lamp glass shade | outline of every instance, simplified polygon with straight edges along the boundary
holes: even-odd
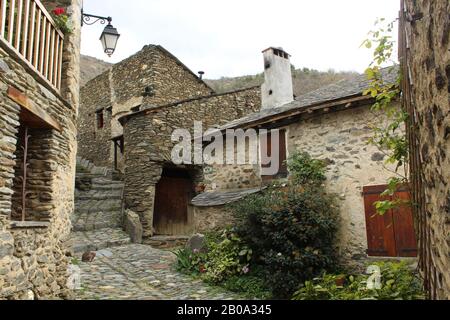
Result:
[[[115,29],[111,24],[108,24],[105,28],[101,35],[100,40],[102,43],[104,51],[108,56],[111,56],[114,52],[116,48],[117,42],[120,36],[119,32],[118,34],[116,27]]]

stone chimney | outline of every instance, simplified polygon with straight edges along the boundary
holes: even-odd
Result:
[[[265,81],[261,88],[262,92],[261,94],[262,98],[262,109],[275,108],[281,106],[294,100],[294,96],[293,87],[291,66],[290,59],[290,55],[281,48],[271,47],[263,51],[264,59],[264,69]]]

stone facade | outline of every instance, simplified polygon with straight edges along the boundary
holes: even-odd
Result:
[[[130,113],[141,106],[160,106],[184,100],[210,95],[214,91],[201,80],[176,58],[161,46],[150,45],[144,47],[141,51],[110,68],[109,70],[87,83],[81,90],[81,103],[78,127],[79,131],[79,156],[89,160],[100,166],[114,167],[114,149],[111,139],[123,135],[123,129],[117,119]],[[103,112],[104,124],[103,128],[98,128],[96,121],[96,114],[99,110]],[[117,165],[119,171],[124,171],[123,158],[119,151]]]
[[[419,227],[422,252],[422,260],[426,282],[431,298],[450,299],[450,193],[448,183],[450,179],[450,106],[450,53],[449,49],[450,41],[450,3],[446,1],[404,1],[407,17],[414,22],[405,22],[405,30],[401,30],[407,37],[406,41],[408,45],[407,61],[403,61],[404,66],[409,73],[411,88],[410,98],[416,117],[413,118],[417,143],[416,150],[412,150],[419,160],[422,173],[420,179],[424,198],[419,199],[420,208]],[[413,176],[418,168],[413,168]]]
[[[230,211],[226,206],[215,206],[213,207],[194,207],[194,227],[196,233],[206,233],[210,232],[214,230],[218,230],[222,229],[226,226],[232,225],[234,220],[233,215]]]
[[[287,142],[288,156],[296,151],[306,151],[314,158],[324,160],[327,165],[327,190],[337,195],[339,201],[341,222],[338,247],[343,260],[350,263],[356,262],[366,257],[367,243],[365,210],[362,192],[364,186],[385,185],[393,173],[387,170],[392,168],[385,168],[384,155],[374,146],[368,144],[369,140],[373,135],[372,126],[378,125],[383,119],[382,115],[374,115],[369,104],[357,108],[318,116],[292,124],[287,127]]]
[[[363,187],[375,185],[384,185],[393,174],[386,169],[394,170],[384,165],[385,156],[374,146],[368,144],[369,140],[373,135],[372,127],[379,124],[383,119],[382,115],[374,116],[370,103],[356,108],[316,115],[300,119],[288,125],[278,128],[286,130],[287,148],[287,157],[296,151],[307,152],[314,158],[324,160],[327,165],[327,188],[329,192],[336,194],[339,201],[341,216],[341,222],[338,245],[342,259],[345,263],[358,265],[360,260],[366,259],[367,241],[364,199],[362,195]],[[210,167],[205,167],[204,180],[206,187],[206,191],[225,192],[231,190],[263,187],[264,183],[261,178],[260,165],[214,165]],[[208,226],[227,225],[232,224],[232,215],[223,207],[195,207],[197,232],[204,231]],[[199,216],[203,217],[205,221],[197,222]]]
[[[78,108],[80,25],[75,21],[80,21],[81,5],[80,0],[42,1],[49,10],[57,6],[63,6],[68,8],[74,23],[73,33],[66,35],[63,56],[62,88],[60,93],[48,86],[33,72],[21,63],[21,59],[0,43],[0,280],[0,299],[42,299],[66,297],[69,293],[66,286],[70,246],[67,242],[71,227],[69,217],[73,210],[76,149],[76,120]],[[21,170],[23,131],[21,111],[23,107],[10,98],[9,90],[13,87],[22,95],[26,97],[28,103],[41,110],[56,121],[62,129],[29,129],[30,143],[28,153],[29,166],[27,178],[26,222],[18,221],[21,217],[21,180],[17,178]]]
[[[140,214],[144,228],[144,237],[152,236],[153,214],[154,205],[155,187],[160,179],[164,166],[171,164],[171,152],[176,143],[171,141],[171,136],[174,130],[178,128],[189,129],[193,135],[194,121],[202,121],[204,130],[217,126],[259,110],[261,105],[261,99],[259,87],[239,91],[184,101],[161,107],[151,108],[132,114],[121,119],[124,127],[125,147],[125,198],[127,206],[133,211]],[[193,176],[193,183],[197,184],[203,181],[202,167],[192,166]]]

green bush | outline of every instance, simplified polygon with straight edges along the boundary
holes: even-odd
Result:
[[[193,252],[189,249],[185,248],[179,250],[175,253],[177,257],[176,267],[178,271],[188,274],[195,275],[201,275],[204,280],[212,283],[217,284],[230,277],[248,273],[249,269],[249,263],[252,257],[252,250],[247,247],[238,236],[228,230],[224,230],[219,234],[211,234],[206,237],[206,252]]]
[[[252,255],[252,250],[242,243],[242,240],[233,233],[228,231],[224,231],[220,242],[209,242],[208,245],[207,261],[205,264],[205,280],[214,283],[219,283],[232,276],[248,273],[249,268],[248,268]]]
[[[367,284],[370,275],[334,275],[326,274],[319,278],[306,282],[299,291],[294,294],[293,300],[415,300],[424,299],[421,281],[420,281],[415,273],[411,271],[407,264],[403,263],[390,263],[380,262],[374,264],[381,268],[381,289],[368,289]]]
[[[336,232],[338,228],[338,211],[333,197],[326,194],[322,184],[324,177],[324,167],[322,163],[312,159],[305,153],[293,155],[288,163],[293,180],[290,184],[281,188],[276,187],[268,189],[261,193],[246,198],[232,207],[238,220],[236,232],[252,250],[255,258],[254,262],[263,266],[266,272],[266,281],[275,296],[279,298],[290,298],[300,284],[321,274],[325,271],[335,270],[337,263],[336,251],[334,245]]]
[[[320,160],[312,159],[308,153],[302,152],[296,152],[289,158],[287,163],[293,184],[300,185],[310,184],[315,185],[320,184],[326,180],[325,174],[325,170],[326,166],[324,162]]]
[[[250,272],[250,273],[245,275],[233,276],[225,280],[221,285],[221,286],[230,291],[242,294],[244,296],[249,299],[257,299],[266,300],[272,298],[272,294],[265,284],[264,277],[260,272],[251,271],[255,269],[254,267]]]
[[[176,267],[177,271],[187,274],[198,275],[204,272],[204,267],[207,257],[205,253],[199,252],[193,252],[187,248],[182,248],[175,252],[174,252],[177,258]]]

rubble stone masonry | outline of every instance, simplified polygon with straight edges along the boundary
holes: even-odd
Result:
[[[160,46],[150,45],[144,47],[141,51],[113,66],[109,70],[87,83],[81,90],[81,103],[79,121],[79,156],[89,160],[100,166],[113,167],[114,151],[111,139],[123,134],[123,129],[117,119],[132,112],[130,109],[141,106],[160,106],[178,101],[210,95],[214,91],[188,69],[174,56]],[[98,128],[96,122],[96,114],[98,110],[103,110],[104,120],[104,128]],[[124,171],[122,158],[118,160],[119,170]]]
[[[80,26],[81,0],[62,0],[58,1],[42,1],[49,10],[57,6],[67,7],[74,22],[74,29],[72,33],[65,36],[63,60],[62,88],[60,94],[38,80],[38,76],[20,63],[20,58],[7,49],[1,43],[0,50],[0,299],[40,299],[61,298],[70,296],[70,292],[67,288],[67,267],[69,262],[70,244],[67,242],[71,227],[69,218],[74,206],[74,184],[76,149],[76,120],[78,108]],[[17,177],[22,171],[22,153],[23,129],[19,130],[21,106],[8,97],[7,92],[10,87],[14,87],[27,97],[29,102],[46,113],[58,123],[61,129],[30,129],[29,164],[27,179],[26,222],[17,222],[21,217],[21,187],[21,180]]]
[[[261,105],[260,89],[258,87],[229,93],[189,100],[157,108],[150,108],[128,116],[123,119],[125,143],[125,196],[127,207],[140,215],[144,228],[144,237],[152,236],[153,212],[155,186],[160,179],[164,165],[171,163],[171,152],[176,143],[171,141],[172,132],[178,128],[189,129],[193,137],[194,121],[202,121],[204,130],[215,127],[259,110]],[[197,168],[197,182],[203,180],[202,165]]]
[[[423,239],[431,248],[424,259],[430,261],[436,271],[431,276],[433,284],[432,295],[442,299],[450,299],[450,189],[449,185],[450,177],[450,71],[450,1],[405,1],[407,16],[417,21],[407,22],[409,53],[408,66],[410,72],[412,105],[416,112],[418,151],[421,159],[423,187],[425,191],[425,197],[424,202],[427,219],[427,239]]]

